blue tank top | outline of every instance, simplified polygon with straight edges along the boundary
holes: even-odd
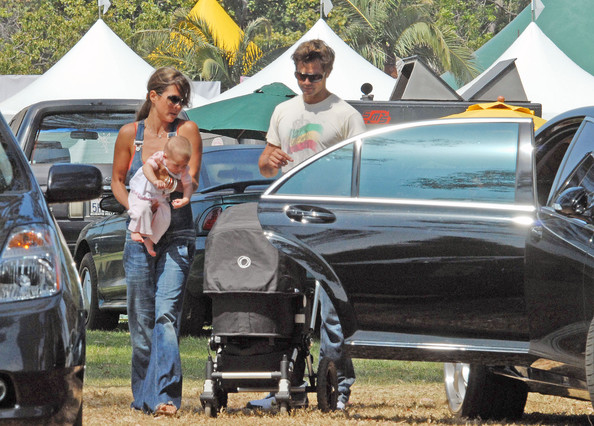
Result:
[[[189,230],[193,231],[193,220],[191,206],[188,204],[182,208],[174,209],[170,203],[171,211],[171,223],[166,233],[183,230]],[[145,122],[140,120],[137,124],[137,130],[134,143],[135,147],[135,151],[126,177],[126,185],[130,180],[137,170],[143,166],[142,155],[142,151],[144,136]],[[180,120],[176,119],[170,126],[170,130],[167,134],[167,138],[177,135],[177,130]],[[183,194],[177,191],[170,194],[170,200],[183,198]]]

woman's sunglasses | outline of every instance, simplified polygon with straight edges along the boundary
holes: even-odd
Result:
[[[321,81],[324,78],[325,74],[305,74],[297,72],[295,72],[295,76],[299,81],[304,82],[307,80],[312,83],[316,83]]]
[[[171,95],[167,97],[168,101],[169,101],[174,105],[178,105],[183,106],[185,103],[185,99],[176,95]]]

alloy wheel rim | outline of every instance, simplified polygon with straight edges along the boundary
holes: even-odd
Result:
[[[86,267],[81,274],[82,293],[83,299],[83,306],[86,311],[90,312],[91,299],[92,295],[92,287],[90,275],[89,271]]]
[[[444,380],[448,402],[452,411],[458,412],[464,401],[465,396],[468,384],[468,380],[470,368],[470,364],[458,363],[444,363]]]

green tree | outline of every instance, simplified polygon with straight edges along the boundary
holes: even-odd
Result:
[[[343,29],[343,35],[358,52],[379,68],[393,75],[395,66],[398,59],[414,55],[418,55],[438,73],[450,71],[460,83],[468,81],[478,74],[472,60],[472,51],[451,27],[442,25],[432,17],[434,0],[347,0],[353,7],[349,14],[349,24]]]
[[[40,74],[45,72],[73,47],[76,42],[84,35],[99,17],[99,11],[96,0],[3,0],[0,9],[0,74]],[[184,6],[193,5],[196,0],[111,0],[111,6],[103,19],[116,34],[138,51],[142,46],[135,46],[133,36],[135,32],[150,28],[155,29],[169,28],[172,11]]]
[[[530,4],[530,0],[462,0],[437,0],[435,4],[433,13],[437,22],[442,25],[451,27],[461,38],[467,41],[469,47],[476,50],[489,40],[517,16],[524,8]]]
[[[271,28],[268,19],[260,18],[249,22],[241,32],[237,49],[232,52],[224,50],[217,44],[209,26],[205,21],[195,18],[188,14],[189,10],[179,10],[176,16],[176,21],[171,31],[151,32],[152,39],[151,43],[157,46],[149,56],[151,63],[157,66],[175,66],[191,78],[203,80],[219,80],[223,89],[227,89],[239,83],[242,76],[255,73],[278,55],[277,46],[272,41],[264,42],[269,39]],[[260,43],[255,43],[256,36],[260,36]]]

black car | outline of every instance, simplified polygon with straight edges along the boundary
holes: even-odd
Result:
[[[371,131],[340,143],[302,163],[275,182],[261,197],[258,217],[267,236],[276,247],[293,257],[325,287],[338,311],[346,339],[346,350],[354,357],[446,362],[445,381],[450,410],[457,416],[490,419],[521,417],[528,391],[592,400],[594,389],[594,153],[594,107],[571,111],[550,121],[534,136],[531,119],[444,119],[398,125]]]
[[[56,165],[48,169],[45,197],[5,120],[0,116],[0,348],[0,421],[9,420],[19,424],[82,424],[82,395],[85,361],[85,316],[81,286],[75,266],[65,241],[48,207],[48,203],[61,202],[77,202],[101,196],[101,172],[93,166],[68,164]]]
[[[258,170],[258,159],[263,149],[263,145],[223,145],[203,148],[199,187],[192,197],[191,202],[196,233],[196,252],[188,280],[185,296],[181,329],[182,333],[199,334],[204,324],[210,322],[210,300],[202,294],[202,289],[205,239],[218,217],[228,206],[257,200],[264,189],[275,179],[263,179]],[[114,197],[110,196],[105,198],[101,204],[103,208],[120,213],[102,219],[86,226],[82,231],[76,243],[74,257],[79,269],[85,297],[89,312],[88,327],[92,329],[112,329],[117,325],[120,314],[126,314],[126,286],[122,260],[128,215]]]
[[[121,126],[135,120],[136,112],[142,104],[143,100],[101,99],[85,99],[81,100],[56,100],[39,102],[26,107],[12,118],[10,125],[21,147],[29,161],[36,178],[43,189],[46,185],[46,181],[49,168],[56,163],[92,164],[100,169],[104,177],[103,182],[106,195],[110,191],[111,173],[115,141]],[[100,198],[84,202],[62,203],[52,205],[52,211],[72,252],[81,229],[88,223],[110,213],[102,210],[99,206]]]

